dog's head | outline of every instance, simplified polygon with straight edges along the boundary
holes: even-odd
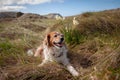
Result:
[[[55,32],[50,32],[50,33],[46,35],[46,37],[44,41],[44,44],[50,47],[55,46],[55,47],[59,47],[59,48],[63,46],[64,44],[64,35],[58,32],[53,31]]]

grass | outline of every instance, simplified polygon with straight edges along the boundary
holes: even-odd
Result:
[[[7,65],[11,64],[10,65],[13,63],[11,62],[16,63],[16,61],[21,62],[19,63],[23,63],[22,57],[21,58],[20,60],[20,54],[22,56],[23,52],[24,52],[23,49],[16,48],[18,47],[14,45],[9,42],[6,41],[0,44],[1,50],[1,56],[0,57],[4,59],[2,60],[6,60],[3,62],[2,61],[2,64],[0,64],[1,65],[5,64],[3,65],[9,64]],[[10,62],[12,63],[9,63]]]
[[[65,78],[70,78],[71,80],[75,80],[74,79],[68,72],[61,68],[58,64],[54,64],[54,67],[53,64],[49,64],[47,65],[52,67],[47,67],[43,69],[37,67],[37,65],[41,63],[41,58],[35,58],[31,56],[28,56],[26,53],[28,49],[33,49],[40,45],[43,39],[43,35],[44,35],[40,29],[37,33],[36,30],[39,27],[34,27],[35,29],[34,30],[28,27],[28,28],[23,27],[24,22],[19,22],[9,21],[11,22],[0,23],[1,27],[0,28],[1,32],[0,33],[0,80],[14,80],[18,79],[23,80],[36,79],[50,79],[54,80],[58,79],[62,77]],[[36,25],[40,25],[37,23],[33,24]],[[53,24],[52,21],[50,27]],[[25,23],[28,24],[30,23],[28,22]],[[63,76],[63,75],[66,76],[64,77]],[[59,77],[54,77],[57,76]],[[25,25],[27,26],[29,25]],[[45,31],[44,29],[43,31]],[[42,25],[43,27],[43,24]],[[65,74],[66,72],[66,75]]]
[[[120,30],[120,20],[119,22],[120,14],[119,16],[120,12],[119,11],[107,12],[108,11],[103,11],[99,12],[89,12],[83,13],[81,16],[77,15],[77,19],[78,19],[80,24],[74,28],[78,31],[76,31],[78,34],[75,34],[73,37],[72,34],[73,34],[72,29],[67,29],[65,28],[66,24],[69,28],[69,26],[74,26],[71,24],[68,24],[71,22],[72,23],[72,19],[71,17],[69,18],[61,24],[64,27],[61,32],[65,34],[65,37],[68,37],[66,41],[68,44],[74,42],[78,42],[78,44],[78,45],[75,46],[71,48],[69,48],[73,50],[73,52],[79,51],[78,52],[78,53],[82,53],[87,55],[88,56],[90,55],[89,59],[91,59],[96,56],[98,59],[94,61],[93,62],[94,66],[93,67],[100,62],[101,62],[98,66],[100,67],[101,65],[101,68],[97,68],[98,71],[93,71],[88,74],[90,75],[85,75],[81,78],[84,80],[88,80],[92,78],[90,77],[94,78],[92,80],[96,79],[97,80],[101,79],[104,80],[119,80],[120,77],[119,72],[119,67],[115,68],[116,70],[116,72],[114,76],[114,71],[110,71],[108,68],[109,66],[110,68],[112,63],[111,59],[112,60],[114,56],[110,56],[111,55],[116,55],[113,53],[111,53],[111,51],[116,49],[120,44],[120,36],[119,38]],[[79,38],[82,39],[81,36],[83,36],[83,41],[84,42],[79,44],[79,42],[82,41],[82,40],[79,41],[78,36],[79,32],[80,33]],[[119,63],[115,64],[113,65],[119,65]],[[105,59],[105,57],[109,56],[108,58]],[[71,38],[76,37],[73,39]],[[84,45],[85,49],[83,47]],[[89,55],[87,54],[88,52],[89,54]],[[102,71],[99,70],[103,69],[102,70]],[[119,60],[118,58],[117,60]],[[116,56],[117,58],[117,55]],[[103,60],[105,61],[102,61]]]
[[[63,33],[65,37],[65,41],[66,43],[71,45],[78,44],[82,43],[84,41],[84,37],[78,30],[74,29],[73,29],[70,27],[66,28],[64,27],[60,29],[61,33]]]
[[[0,79],[3,80],[18,80],[16,79],[25,80],[39,80],[37,79],[44,80],[96,80],[119,80],[120,78],[119,55],[119,51],[116,50],[116,48],[119,48],[120,42],[120,20],[119,22],[120,16],[120,11],[118,10],[115,10],[111,11],[91,12],[87,12],[76,16],[80,24],[76,26],[75,27],[72,23],[73,15],[72,17],[68,17],[63,21],[57,21],[53,19],[51,20],[44,19],[35,21],[26,21],[9,21],[4,22],[4,21],[0,23]],[[41,43],[44,38],[44,36],[48,29],[51,31],[55,30],[59,31],[63,33],[65,37],[65,41],[68,47],[69,51],[68,56],[70,59],[71,64],[80,72],[80,77],[79,75],[78,79],[73,77],[60,65],[55,63],[51,63],[44,66],[45,67],[38,68],[37,65],[41,63],[41,58],[35,58],[31,56],[27,56],[26,52],[27,52],[28,49],[36,48]],[[46,27],[43,30],[42,27]]]

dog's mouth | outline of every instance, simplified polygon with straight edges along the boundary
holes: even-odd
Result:
[[[62,47],[63,46],[63,42],[54,42],[54,45],[58,47]]]

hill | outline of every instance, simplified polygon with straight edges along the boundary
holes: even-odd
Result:
[[[47,18],[54,19],[55,19],[57,15],[58,16],[63,17],[61,14],[57,13],[51,13],[43,16],[46,16]]]
[[[43,19],[47,19],[47,17],[39,15],[39,14],[26,13],[24,14],[20,17],[19,16],[19,20],[26,20],[27,19],[32,20]]]
[[[0,12],[0,18],[15,18],[17,13],[18,12]]]
[[[120,31],[120,11],[119,9],[116,9],[112,10],[108,10],[97,12],[86,12],[82,14],[74,16],[68,17],[64,20],[58,20],[51,18],[42,17],[36,14],[24,14],[19,17],[9,21],[1,21],[0,24],[0,80],[119,80],[120,78],[120,57],[120,35],[119,37]],[[76,78],[71,76],[71,74],[64,69],[64,67],[56,63],[51,63],[39,68],[36,66],[41,63],[41,58],[37,58],[30,56],[29,57],[26,53],[28,49],[33,49],[37,47],[42,41],[44,38],[45,34],[49,32],[54,30],[62,32],[64,34],[66,43],[69,50],[68,56],[70,59],[70,61],[75,68],[79,71],[80,75],[80,76]],[[80,24],[76,26],[72,24],[73,17],[76,17]]]

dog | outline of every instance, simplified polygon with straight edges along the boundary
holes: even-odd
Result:
[[[51,32],[48,34],[46,36],[43,42],[43,44],[38,47],[35,52],[34,56],[37,57],[41,55],[43,55],[44,58],[41,64],[38,65],[39,67],[44,65],[45,64],[50,62],[54,62],[55,60],[55,62],[63,64],[67,69],[73,76],[79,76],[79,74],[72,65],[71,65],[67,56],[67,52],[68,52],[67,48],[64,42],[64,35],[58,32],[54,31],[52,32]]]

